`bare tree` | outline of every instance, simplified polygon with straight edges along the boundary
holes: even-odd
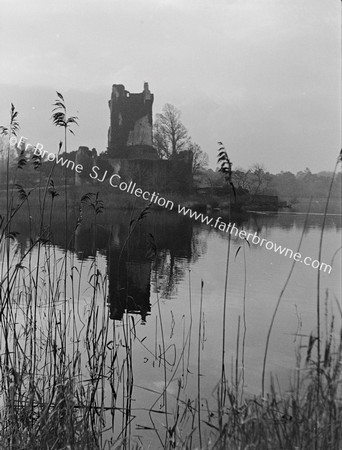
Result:
[[[236,168],[238,169],[234,170],[232,176],[234,184],[237,188],[245,189],[246,190],[250,190],[251,188],[251,176],[250,169],[246,171],[240,168]]]
[[[162,128],[159,122],[154,123],[153,134],[153,145],[156,149],[160,158],[163,159],[169,159],[171,155],[167,140]]]
[[[265,170],[264,166],[261,164],[256,163],[252,167],[250,171],[251,171],[251,192],[255,195],[264,193],[268,187],[272,179],[271,175],[267,172]]]
[[[202,169],[204,169],[208,166],[209,162],[209,158],[207,153],[203,151],[199,145],[193,142],[190,142],[188,148],[192,153],[193,154],[192,173],[196,173]]]
[[[161,114],[157,114],[154,129],[154,144],[160,156],[165,159],[168,159],[186,148],[189,143],[188,131],[181,121],[180,117],[181,115],[180,111],[174,106],[170,104],[165,104]]]
[[[242,189],[247,190],[253,195],[264,194],[269,187],[272,180],[272,175],[266,171],[263,165],[256,162],[248,171],[238,168],[232,173],[232,178],[236,187]]]

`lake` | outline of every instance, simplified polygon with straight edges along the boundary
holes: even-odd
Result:
[[[129,427],[132,438],[157,444],[157,431],[165,427],[165,401],[171,418],[178,403],[194,402],[199,393],[203,410],[207,411],[216,405],[216,387],[221,377],[224,299],[228,245],[228,234],[173,212],[153,209],[138,221],[140,212],[121,209],[106,210],[97,216],[85,209],[77,227],[78,208],[70,208],[66,229],[63,213],[54,212],[51,224],[50,243],[44,246],[50,261],[53,254],[52,277],[56,283],[63,272],[63,259],[67,255],[67,294],[68,308],[77,303],[75,323],[68,327],[67,346],[72,354],[74,335],[80,340],[82,329],[86,328],[104,342],[114,357],[115,373],[108,365],[104,366],[103,378],[109,372],[114,381],[108,385],[103,379],[98,387],[108,408],[114,405],[117,410],[111,427],[107,422],[106,438],[122,436],[120,429]],[[231,235],[227,284],[225,327],[225,374],[229,383],[239,386],[245,396],[260,394],[266,338],[274,310],[292,267],[293,259]],[[276,380],[277,388],[284,392],[290,387],[300,344],[305,349],[310,333],[316,331],[317,268],[297,262],[280,302],[271,334],[266,365],[266,391],[269,387],[271,373]],[[234,222],[239,229],[258,234],[262,238],[317,260],[323,215],[299,213],[246,213],[230,217],[220,212],[226,222]],[[333,213],[326,218],[321,261],[331,265],[331,273],[320,271],[322,333],[328,332],[332,315],[340,324],[341,290],[341,216]],[[19,232],[17,239],[23,254],[30,244],[28,220],[20,219],[11,227]],[[91,343],[84,338],[80,347],[90,355],[87,362],[80,363],[84,372],[91,373]],[[48,298],[44,277],[48,273],[43,269],[41,275],[41,299]],[[93,323],[86,322],[88,311],[95,308],[97,313]],[[43,299],[38,322],[44,329],[44,303]],[[38,252],[34,251],[30,257],[39,266]],[[106,335],[101,334],[100,326],[107,321]],[[93,295],[94,285],[101,290],[101,295]],[[31,238],[38,231],[32,223]],[[191,422],[188,418],[184,427],[191,429]]]

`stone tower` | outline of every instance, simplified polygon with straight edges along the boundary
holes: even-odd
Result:
[[[110,127],[108,133],[108,156],[111,158],[129,158],[129,154],[132,154],[132,150],[145,151],[149,154],[152,148],[152,108],[154,96],[149,89],[148,83],[144,82],[144,90],[140,93],[131,93],[125,89],[125,86],[120,84],[112,86],[112,91],[111,98],[109,102],[110,114]]]

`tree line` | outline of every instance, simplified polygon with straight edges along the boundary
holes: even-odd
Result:
[[[288,171],[282,171],[276,174],[269,173],[261,163],[255,163],[248,169],[237,167],[231,174],[231,180],[238,193],[248,193],[252,195],[277,195],[284,198],[288,198],[294,204],[299,197],[308,197],[320,198],[325,197],[328,191],[332,174],[324,171],[314,174],[308,168],[295,174]],[[207,169],[209,160],[207,153],[203,151],[199,145],[193,141],[187,129],[181,119],[181,112],[174,106],[168,103],[162,108],[162,112],[156,115],[153,128],[153,145],[161,159],[172,159],[184,151],[191,151],[193,156],[192,168],[193,168],[194,185],[198,187],[223,187],[226,183],[225,176],[218,170]],[[6,171],[6,167],[10,167],[10,172],[16,172],[17,180],[24,179],[37,178],[35,170],[27,168],[23,177],[17,170],[19,160],[22,168],[28,161],[22,158],[23,148],[11,148],[5,138],[7,134],[5,127],[0,127],[0,183],[5,181],[2,176]],[[337,173],[333,187],[331,197],[337,199],[341,198],[342,184],[342,173]],[[55,125],[62,126],[67,130],[69,125],[63,108],[62,113],[58,111],[53,116]],[[107,160],[105,152],[101,152],[97,158],[97,163],[103,171],[111,172],[112,168]],[[41,171],[47,176],[53,163],[45,160]],[[76,155],[76,151],[60,153],[74,162]],[[63,176],[62,168],[56,167],[54,175],[58,178]],[[88,166],[84,169],[91,169],[91,151],[89,151]],[[60,99],[54,105],[57,109],[61,107],[62,103]],[[71,117],[73,125],[77,118]],[[56,123],[57,119],[63,122]]]
[[[308,168],[295,174],[288,171],[282,171],[276,174],[272,174],[266,170],[263,164],[255,163],[248,170],[238,167],[232,171],[231,180],[238,193],[248,193],[254,195],[277,195],[281,197],[289,198],[293,204],[299,197],[309,197],[320,198],[327,195],[331,179],[332,173],[324,172],[313,174]],[[181,112],[174,106],[167,103],[163,108],[161,113],[156,115],[153,131],[153,144],[161,159],[171,159],[184,150],[191,150],[193,154],[193,171],[195,186],[218,187],[225,187],[226,181],[219,169],[215,171],[208,169],[209,158],[199,145],[193,142],[187,129],[181,121]],[[340,198],[342,189],[341,172],[336,177],[332,192],[332,198]]]
[[[308,168],[295,174],[289,171],[284,171],[274,174],[268,172],[262,164],[256,163],[248,169],[238,168],[232,171],[232,181],[237,192],[241,194],[246,193],[253,195],[276,195],[282,198],[288,198],[293,205],[300,197],[310,198],[311,196],[316,199],[321,198],[325,198],[328,192],[332,176],[332,172],[323,171],[315,174]],[[209,170],[202,170],[196,177],[196,181],[199,186],[214,187],[224,187],[226,182],[224,176],[217,170],[207,169]],[[342,190],[342,174],[340,172],[336,174],[332,190],[331,198],[340,199]]]

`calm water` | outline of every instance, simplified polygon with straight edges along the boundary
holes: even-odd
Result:
[[[96,227],[91,217],[85,217],[70,245],[70,262],[86,274],[96,256],[100,270],[108,274],[109,281],[107,313],[112,320],[114,332],[123,337],[123,320],[126,308],[134,319],[136,337],[133,344],[133,395],[134,427],[152,426],[143,408],[158,408],[164,381],[164,373],[156,355],[161,353],[160,317],[157,303],[159,298],[166,350],[168,389],[171,398],[176,395],[180,379],[189,399],[197,396],[197,367],[201,287],[203,280],[203,327],[200,339],[202,397],[214,402],[213,394],[221,372],[222,329],[223,303],[228,242],[227,234],[185,218],[173,212],[153,211],[137,225],[125,246],[129,223],[132,217],[129,211],[113,210],[100,215]],[[275,306],[292,265],[292,259],[255,245],[247,246],[241,239],[233,237],[231,243],[227,298],[226,337],[226,353],[227,375],[229,380],[235,363],[238,328],[240,322],[239,355],[239,374],[244,364],[244,384],[246,393],[260,393],[262,365],[267,332]],[[300,343],[299,335],[303,336],[303,344],[310,332],[315,330],[317,269],[297,263],[279,307],[271,337],[267,363],[268,372],[277,376],[282,389],[288,389],[291,372],[295,366],[295,351]],[[257,233],[261,237],[296,251],[303,232],[305,214],[252,214],[231,218],[239,229]],[[321,260],[334,267],[330,274],[321,272],[321,293],[326,302],[327,315],[338,314],[337,302],[341,301],[341,216],[331,215],[327,219]],[[300,252],[317,260],[322,215],[309,215]],[[57,256],[65,253],[65,237],[63,219],[56,214],[53,223],[53,244]],[[17,225],[23,247],[27,245],[27,223],[20,221]],[[89,298],[89,286],[82,282],[80,287],[82,300],[86,305]],[[246,326],[244,356],[242,362],[243,315],[244,293]],[[77,210],[70,212],[70,234],[76,220]]]

